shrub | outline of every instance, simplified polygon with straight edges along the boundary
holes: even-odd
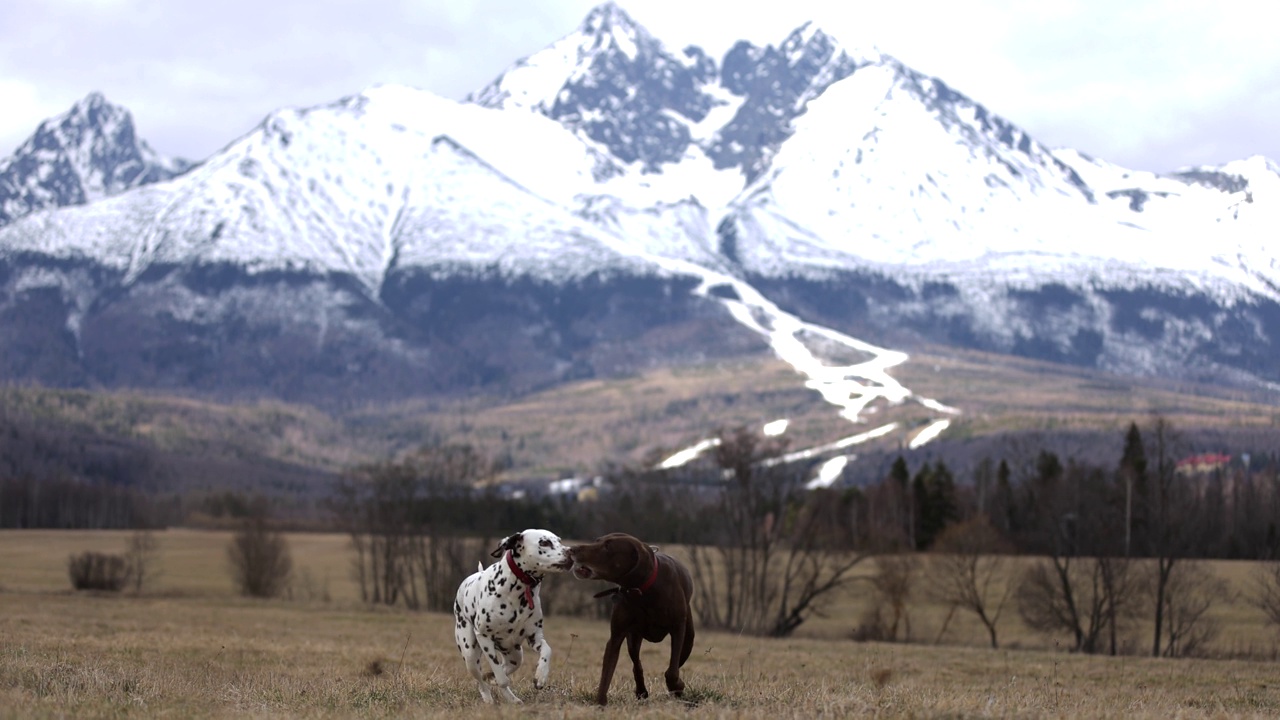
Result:
[[[76,590],[94,590],[119,591],[129,582],[129,565],[122,556],[86,551],[78,555],[70,555],[68,562],[68,569],[71,582]]]

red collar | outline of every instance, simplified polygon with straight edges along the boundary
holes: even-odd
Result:
[[[658,575],[659,563],[656,553],[652,554],[653,564],[653,568],[651,573],[644,583],[636,589],[641,593],[650,589],[655,583]]]
[[[614,596],[615,603],[619,596],[641,596],[655,584],[658,576],[659,566],[659,562],[656,553],[652,555],[653,563],[653,567],[648,577],[640,586],[633,588],[625,588],[620,586],[596,593],[593,598],[601,598],[609,596]]]
[[[506,563],[517,579],[525,585],[523,594],[526,605],[530,608],[534,608],[534,603],[532,593],[533,588],[538,584],[538,580],[534,579],[531,575],[521,569],[514,561],[512,553],[509,549],[505,555]]]

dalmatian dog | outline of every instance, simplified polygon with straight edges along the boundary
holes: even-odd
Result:
[[[475,678],[484,703],[494,703],[491,686],[495,686],[505,701],[517,704],[522,702],[511,690],[511,677],[523,660],[523,644],[527,643],[539,657],[535,674],[535,687],[541,689],[547,682],[552,651],[543,634],[543,616],[539,593],[540,582],[548,572],[567,572],[573,565],[559,537],[545,530],[528,529],[504,539],[491,556],[500,559],[485,569],[481,563],[479,570],[462,581],[456,595],[454,607],[456,643],[470,672]]]

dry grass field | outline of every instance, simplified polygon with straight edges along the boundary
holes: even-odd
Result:
[[[359,604],[347,571],[346,539],[335,535],[289,535],[295,566],[325,586],[329,599],[251,601],[234,597],[224,558],[227,533],[174,530],[159,532],[161,577],[142,596],[71,592],[66,577],[65,556],[84,549],[121,552],[128,533],[53,531],[0,531],[0,716],[33,717],[518,717],[599,717],[592,700],[607,623],[553,615],[547,622],[547,636],[555,651],[550,688],[534,691],[528,666],[517,675],[516,691],[527,703],[522,707],[485,708],[453,645],[449,615],[369,608]],[[654,697],[640,702],[631,695],[629,666],[624,657],[614,682],[608,714],[641,717],[809,717],[820,716],[931,717],[1195,718],[1280,716],[1280,663],[1218,659],[1162,660],[1081,656],[1055,651],[1052,641],[1018,628],[1013,615],[1001,625],[1006,644],[1020,649],[988,650],[976,630],[955,622],[940,644],[933,644],[943,610],[922,606],[913,612],[916,644],[854,643],[846,638],[859,609],[857,589],[828,607],[827,617],[808,623],[797,637],[778,641],[702,630],[684,674],[689,688],[683,701],[659,693],[663,649],[647,644],[644,657]],[[1276,636],[1236,601],[1218,610],[1225,631],[1218,650],[1230,654],[1232,642],[1275,648]],[[1228,600],[1248,570],[1241,564],[1216,564]]]

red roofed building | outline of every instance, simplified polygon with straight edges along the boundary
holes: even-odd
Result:
[[[1224,468],[1232,460],[1230,455],[1215,453],[1206,453],[1188,457],[1176,462],[1176,473],[1184,475],[1192,475],[1207,474]]]

